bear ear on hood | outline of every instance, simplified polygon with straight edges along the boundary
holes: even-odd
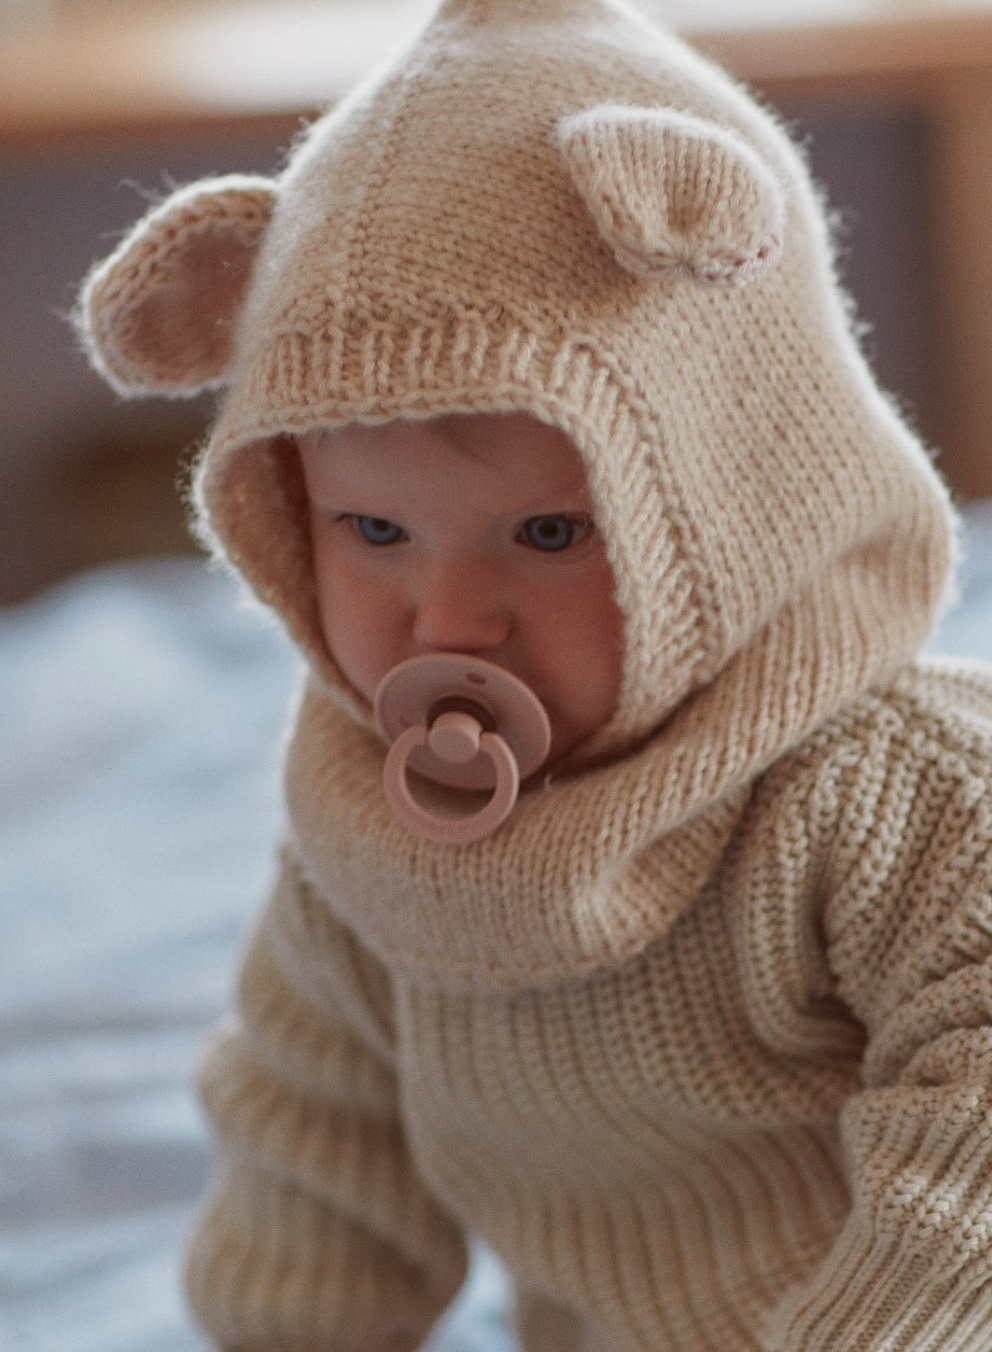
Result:
[[[678,272],[710,285],[743,286],[777,262],[784,241],[785,195],[774,173],[740,137],[720,126],[670,110],[601,105],[564,119],[558,126],[559,146],[569,172],[601,234],[622,267],[637,276],[656,277]]]
[[[269,222],[277,191],[273,181],[255,176],[233,175],[202,181],[176,191],[135,226],[108,258],[94,267],[82,287],[74,322],[93,364],[120,394],[188,396],[223,384],[231,361],[233,324],[242,306],[260,243]]]

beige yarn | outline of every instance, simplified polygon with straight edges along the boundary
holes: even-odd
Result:
[[[479,1234],[504,1256],[521,1289],[521,1324],[530,1352],[987,1352],[992,1342],[992,677],[980,667],[915,663],[948,588],[953,539],[947,499],[923,452],[866,372],[833,277],[826,228],[801,160],[778,126],[722,75],[619,0],[447,0],[414,44],[312,128],[278,180],[214,179],[167,200],[90,276],[80,304],[80,329],[100,366],[125,394],[228,386],[199,478],[199,506],[214,543],[281,615],[312,664],[286,766],[290,826],[279,883],[247,956],[237,1017],[207,1055],[202,1089],[227,1161],[190,1248],[189,1291],[202,1324],[230,1352],[354,1352],[417,1348],[463,1278],[466,1234]],[[529,784],[504,827],[471,847],[438,847],[413,837],[388,814],[380,788],[383,748],[321,639],[293,433],[351,420],[522,409],[565,428],[583,454],[626,625],[625,677],[616,715],[545,782]]]
[[[508,836],[483,856],[416,845],[389,819],[352,753],[362,732],[323,700],[334,734],[301,721],[289,771],[295,834],[275,897],[254,939],[241,985],[240,1020],[215,1043],[204,1069],[204,1099],[228,1150],[228,1167],[190,1250],[190,1294],[205,1325],[228,1348],[416,1348],[462,1277],[458,1228],[481,1235],[507,1260],[525,1295],[528,1349],[659,1352],[980,1352],[992,1328],[989,952],[992,947],[992,682],[974,667],[909,670],[884,696],[863,696],[776,765],[725,816],[675,850],[665,840],[627,860],[622,847],[639,811],[635,796],[603,793],[599,776],[554,813],[566,788],[533,794]],[[422,952],[400,964],[396,950],[443,915],[465,954],[478,936],[474,991],[432,979]],[[547,955],[581,971],[567,943],[630,948],[628,959],[555,979]],[[501,941],[515,950],[516,983],[486,967]],[[530,920],[532,979],[516,950]],[[370,950],[391,940],[385,962]]]

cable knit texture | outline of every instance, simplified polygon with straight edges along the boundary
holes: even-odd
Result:
[[[414,42],[308,130],[277,180],[220,179],[192,185],[158,206],[89,278],[77,319],[94,361],[124,394],[227,387],[196,488],[203,532],[280,617],[310,661],[285,770],[289,825],[278,885],[249,948],[235,1017],[208,1050],[201,1087],[226,1160],[191,1241],[187,1283],[198,1318],[226,1352],[413,1352],[461,1285],[467,1234],[481,1235],[506,1261],[518,1284],[520,1330],[530,1352],[989,1352],[992,1314],[992,676],[980,666],[917,660],[948,591],[955,545],[946,495],[921,448],[867,373],[834,277],[825,221],[801,158],[774,120],[722,74],[619,0],[445,0]],[[389,815],[380,787],[384,748],[321,638],[294,433],[350,421],[524,409],[568,431],[583,457],[625,624],[625,671],[616,714],[547,778],[528,784],[500,831],[467,847],[415,839]]]

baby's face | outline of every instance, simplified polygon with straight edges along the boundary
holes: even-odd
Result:
[[[356,424],[300,438],[300,452],[310,506],[313,557],[324,638],[341,672],[370,703],[382,678],[401,660],[435,652],[454,652],[486,658],[524,680],[545,705],[553,729],[549,764],[604,724],[616,707],[622,674],[623,636],[613,577],[592,518],[592,505],[580,455],[566,434],[523,413],[454,415],[426,422],[402,421],[371,427]]]

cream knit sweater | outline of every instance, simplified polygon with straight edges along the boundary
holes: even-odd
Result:
[[[518,1279],[522,1334],[534,1352],[989,1352],[992,1321],[992,675],[983,668],[915,661],[946,594],[953,549],[947,498],[920,447],[870,380],[835,283],[823,215],[799,156],[774,121],[723,76],[619,0],[445,0],[415,43],[309,131],[278,180],[232,177],[183,188],[150,214],[86,282],[79,321],[94,362],[125,395],[227,387],[196,490],[206,533],[285,622],[311,664],[287,761],[288,834],[279,882],[246,958],[238,1012],[205,1059],[203,1097],[224,1145],[224,1169],[190,1246],[189,1291],[199,1319],[228,1352],[401,1352],[418,1346],[463,1279],[466,1235],[485,1237]],[[529,784],[503,828],[471,846],[436,846],[410,836],[388,813],[381,791],[382,748],[363,700],[343,679],[320,634],[294,434],[319,426],[466,410],[523,409],[565,428],[582,452],[626,627],[624,683],[615,715],[546,780]]]
[[[289,792],[295,827],[276,894],[255,936],[241,982],[240,1018],[213,1044],[203,1076],[204,1100],[228,1148],[227,1172],[203,1219],[190,1256],[190,1294],[203,1321],[226,1348],[416,1348],[463,1277],[462,1232],[479,1233],[506,1259],[525,1293],[533,1347],[673,1352],[985,1351],[992,1341],[992,962],[992,682],[971,669],[911,670],[883,696],[864,696],[748,788],[656,846],[632,851],[653,786],[648,763],[594,773],[584,785],[533,790],[504,832],[469,859],[438,857],[390,820],[364,767],[379,750],[324,698],[311,690],[290,757]],[[578,1313],[585,1331],[571,1341],[535,1296]],[[457,960],[477,939],[478,989],[470,990]],[[521,963],[517,974],[499,970],[501,940]]]

